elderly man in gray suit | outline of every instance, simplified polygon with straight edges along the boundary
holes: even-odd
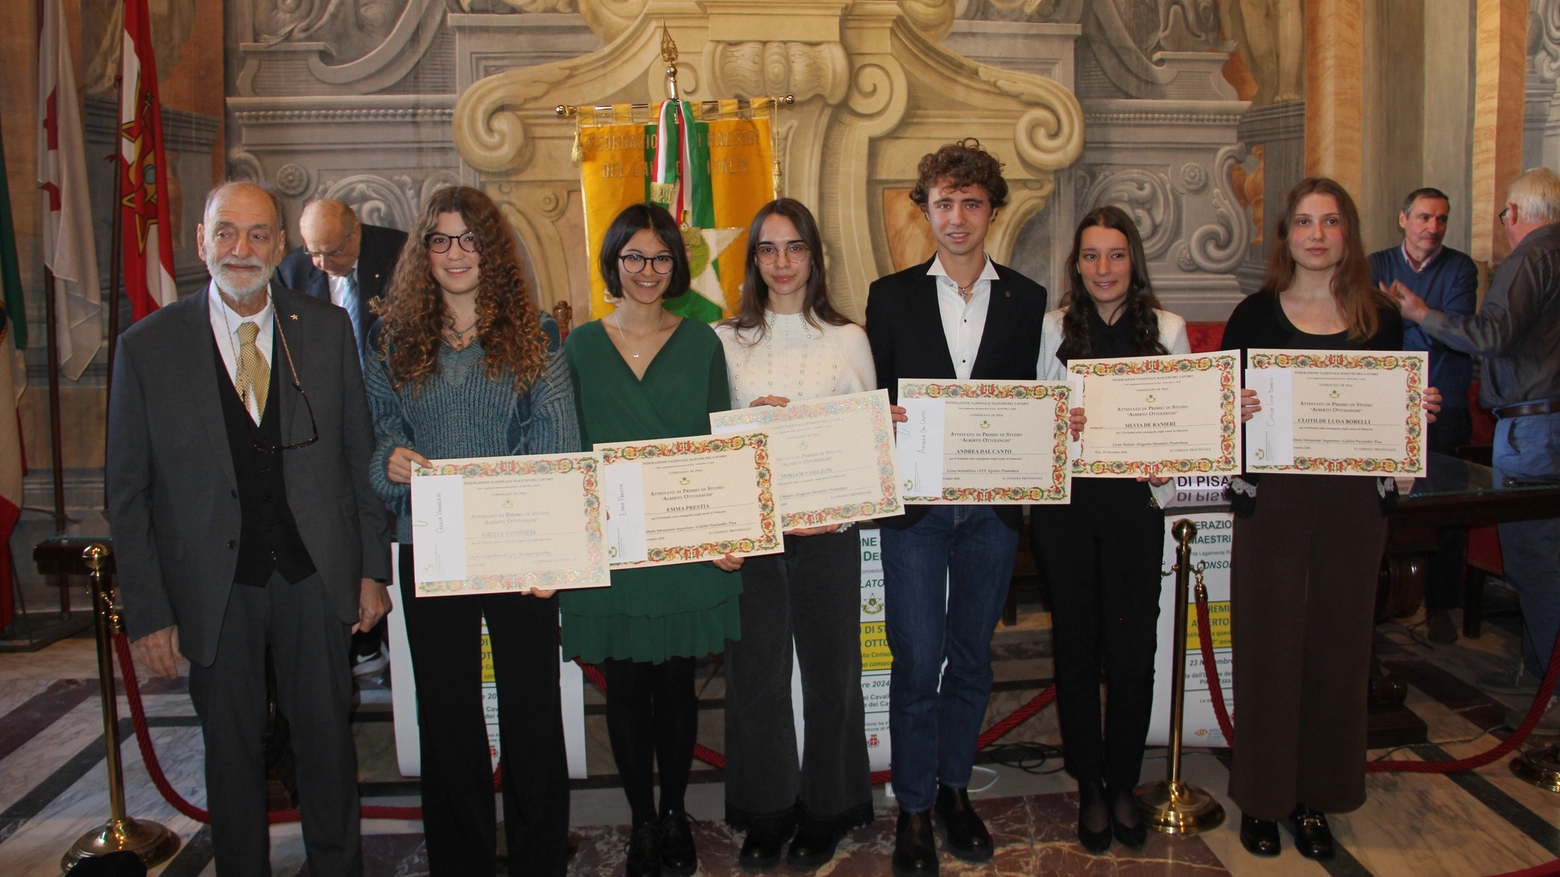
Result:
[[[265,654],[271,650],[281,708],[291,724],[308,867],[315,877],[362,874],[355,756],[349,721],[352,688],[346,649],[351,632],[372,627],[390,606],[383,582],[389,576],[388,517],[366,477],[374,441],[352,326],[344,310],[271,282],[285,239],[276,198],[254,183],[225,183],[209,194],[199,229],[199,251],[214,278],[206,290],[152,313],[123,334],[115,360],[107,453],[109,514],[129,635],[139,659],[157,673],[175,676],[180,653],[191,661],[189,688],[204,731],[208,806],[218,875],[270,875],[262,738],[267,706]]]

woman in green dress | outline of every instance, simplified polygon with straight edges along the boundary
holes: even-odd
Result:
[[[697,730],[697,700],[694,688],[694,659],[724,650],[724,640],[740,638],[738,558],[729,556],[713,562],[611,572],[611,588],[561,593],[563,653],[600,666],[607,681],[607,721],[610,744],[632,810],[633,830],[626,867],[629,877],[694,874],[698,862],[684,802]],[[665,311],[663,301],[687,293],[690,283],[688,257],[677,225],[668,212],[652,203],[626,207],[607,230],[601,250],[600,270],[617,310],[601,319],[581,326],[566,339],[566,357],[575,382],[583,445],[709,434],[708,414],[730,408],[724,347],[711,327]],[[655,809],[653,769],[659,766],[661,801]]]

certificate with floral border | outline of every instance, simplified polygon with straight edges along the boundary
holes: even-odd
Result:
[[[1255,389],[1263,408],[1246,426],[1246,470],[1250,472],[1274,471],[1334,475],[1419,476],[1426,466],[1426,414],[1422,406],[1428,371],[1428,355],[1424,352],[1248,349],[1245,384]]]
[[[607,514],[608,562],[613,569],[668,565],[713,560],[729,553],[740,557],[784,552],[780,521],[774,494],[770,436],[762,431],[736,434],[703,436],[641,442],[597,444],[594,449],[602,455]]]
[[[412,523],[416,592],[419,597],[609,586],[601,482],[601,457],[593,453],[572,454],[435,460],[430,468],[416,467],[411,480]]]
[[[903,499],[908,503],[1009,504],[1057,504],[1070,502],[1071,471],[1068,449],[1068,416],[1073,392],[1070,383],[1044,382],[933,381],[900,379],[898,401],[905,408],[910,421],[898,424],[897,445]]]
[[[1242,460],[1239,414],[1240,352],[1222,351],[1202,354],[1071,360],[1068,371],[1083,378],[1083,405],[1088,417],[1081,444],[1083,453],[1072,460],[1073,476],[1124,477],[1241,473]]]
[[[893,437],[894,432],[887,390],[795,402],[784,407],[760,406],[710,414],[711,429],[715,434],[766,429],[772,442],[775,489],[784,529],[820,526],[903,514]]]

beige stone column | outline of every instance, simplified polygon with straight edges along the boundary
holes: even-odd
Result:
[[[1363,0],[1307,0],[1305,5],[1306,97],[1306,175],[1328,176],[1338,181],[1358,200],[1361,193],[1363,149],[1363,51],[1364,17]]]
[[[1504,208],[1506,185],[1522,171],[1522,141],[1524,117],[1528,0],[1478,0],[1476,27],[1476,59],[1472,157],[1472,232],[1470,255],[1479,262],[1499,261],[1510,249],[1497,214]]]

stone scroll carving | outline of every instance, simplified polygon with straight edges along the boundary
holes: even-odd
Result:
[[[272,90],[304,94],[371,94],[400,82],[419,62],[440,34],[446,9],[444,0],[250,0],[254,5],[252,16],[255,42],[242,44],[243,64],[237,80],[239,96],[253,96]],[[306,71],[308,81],[297,81],[297,75]]]
[[[1063,23],[1075,24],[1080,22],[1086,0],[960,0],[956,5],[956,18],[960,20],[976,20]]]
[[[1217,183],[1210,199],[1215,221],[1201,226],[1188,236],[1188,255],[1194,266],[1201,271],[1213,274],[1233,272],[1245,258],[1250,240],[1252,226],[1234,191],[1232,177],[1234,169],[1244,159],[1247,149],[1242,143],[1220,148],[1215,158],[1213,176]]]
[[[831,299],[846,315],[862,319],[868,283],[894,268],[884,201],[904,198],[921,156],[977,124],[980,142],[1004,160],[1012,194],[986,244],[995,259],[1006,260],[1025,221],[1040,211],[1055,188],[1055,172],[1074,163],[1083,146],[1083,113],[1073,93],[1052,79],[980,65],[939,45],[954,19],[955,0],[794,0],[783,7],[739,0],[708,0],[697,5],[673,0],[578,0],[581,16],[608,44],[594,53],[565,61],[509,70],[478,80],[461,95],[454,112],[454,136],[458,152],[512,219],[533,259],[544,306],[569,296],[575,309],[590,310],[577,166],[569,160],[575,123],[554,114],[555,105],[659,101],[664,83],[658,45],[664,25],[679,47],[679,83],[689,101],[793,93],[797,103],[781,111],[776,150],[785,172],[785,193],[812,206],[824,230]],[[1010,0],[982,0],[999,7]]]
[[[1079,182],[1086,184],[1080,205],[1081,213],[1109,204],[1120,207],[1131,217],[1138,228],[1147,258],[1153,260],[1164,256],[1176,241],[1179,222],[1179,206],[1168,175],[1144,168],[1125,168],[1118,170],[1087,169],[1079,172]]]
[[[1530,0],[1528,36],[1528,54],[1532,71],[1538,74],[1544,82],[1554,82],[1560,78],[1560,0]]]

